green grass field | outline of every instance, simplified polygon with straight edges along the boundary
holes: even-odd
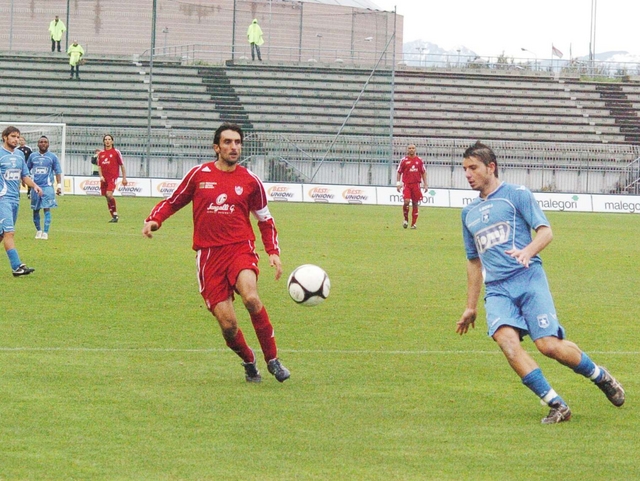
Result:
[[[35,240],[28,205],[23,198],[16,240],[22,260],[38,270],[31,276],[13,279],[6,260],[0,262],[2,313],[0,335],[0,479],[183,480],[579,480],[640,479],[637,446],[640,430],[638,366],[640,362],[637,331],[640,245],[640,216],[549,213],[556,240],[542,253],[561,321],[568,333],[598,363],[605,364],[627,389],[627,404],[617,410],[593,384],[547,358],[534,354],[555,389],[571,405],[574,415],[569,423],[543,427],[539,420],[548,412],[517,378],[486,333],[483,312],[475,330],[463,337],[455,335],[455,324],[464,309],[466,290],[465,259],[461,241],[459,209],[422,209],[418,231],[402,230],[400,207],[291,204],[270,205],[280,232],[285,278],[275,283],[264,254],[259,289],[275,326],[281,359],[293,374],[289,382],[278,384],[259,359],[264,379],[260,385],[246,384],[240,361],[225,345],[217,325],[198,294],[191,240],[191,209],[180,211],[151,240],[141,237],[142,221],[158,199],[117,199],[122,222],[110,225],[104,198],[66,196],[60,199],[48,241]],[[286,275],[300,263],[317,263],[328,272],[333,286],[329,300],[314,309],[296,306],[286,292]],[[245,311],[237,300],[240,323],[252,347],[259,347]]]

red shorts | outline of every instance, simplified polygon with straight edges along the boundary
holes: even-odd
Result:
[[[106,195],[106,192],[113,192],[116,190],[117,178],[113,179],[106,179],[106,182],[100,182],[101,195],[103,196]]]
[[[230,298],[234,299],[235,286],[238,275],[242,270],[249,269],[259,275],[258,261],[259,257],[255,250],[255,245],[253,240],[239,243],[202,249],[197,252],[196,258],[199,289],[208,309],[212,310],[217,304]]]
[[[411,184],[405,184],[403,188],[403,199],[407,200],[410,199],[413,203],[417,203],[421,201],[423,196],[421,188],[420,189],[421,183],[413,183]]]

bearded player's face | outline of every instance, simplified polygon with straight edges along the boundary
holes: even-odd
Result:
[[[242,141],[239,133],[231,130],[226,130],[221,132],[219,144],[214,145],[214,149],[218,156],[218,159],[228,164],[235,164],[239,160],[242,148]]]

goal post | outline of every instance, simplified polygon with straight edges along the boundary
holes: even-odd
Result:
[[[46,136],[50,141],[49,151],[55,154],[59,159],[62,171],[62,179],[63,193],[68,189],[65,183],[66,165],[66,123],[26,122],[10,122],[0,121],[0,132],[9,126],[14,126],[20,130],[21,135],[25,138],[26,144],[34,152],[38,152],[38,141],[41,136]]]

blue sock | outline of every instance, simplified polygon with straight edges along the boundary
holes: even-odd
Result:
[[[591,360],[587,354],[583,352],[581,358],[580,362],[573,370],[577,373],[582,375],[590,379],[595,382],[598,382],[601,378],[603,373],[601,369]]]
[[[566,404],[563,400],[551,387],[542,373],[540,368],[536,368],[528,374],[522,378],[523,384],[536,394],[539,398],[549,405],[560,403],[561,404]]]
[[[33,221],[37,231],[41,231],[40,215],[40,211],[39,210],[35,210],[34,212],[33,210]]]
[[[14,248],[6,252],[7,255],[9,259],[11,266],[13,270],[17,269],[21,264],[21,262],[18,254],[16,249]]]
[[[44,232],[47,233],[48,233],[50,227],[51,221],[51,211],[49,210],[45,210],[44,213]]]

